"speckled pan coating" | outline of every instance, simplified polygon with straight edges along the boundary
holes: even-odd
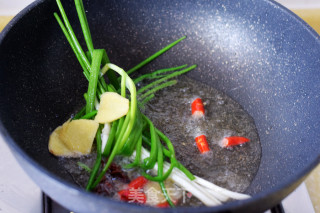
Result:
[[[167,44],[183,35],[187,35],[188,39],[141,71],[146,72],[160,66],[166,66],[197,63],[200,67],[188,75],[226,93],[243,106],[255,120],[262,145],[262,157],[259,171],[248,191],[254,198],[244,201],[237,201],[214,208],[198,208],[196,212],[231,211],[262,211],[278,202],[295,188],[309,171],[320,161],[320,97],[320,37],[297,17],[277,4],[266,0],[249,1],[223,0],[192,1],[188,0],[154,0],[116,1],[92,0],[85,2],[94,42],[95,48],[106,48],[112,62],[127,69]],[[0,129],[6,140],[29,175],[52,197],[67,207],[77,212],[98,212],[102,209],[114,212],[150,212],[150,209],[121,204],[92,195],[70,184],[70,176],[57,167],[57,160],[47,152],[47,139],[51,131],[82,105],[82,94],[86,89],[86,82],[81,74],[80,67],[52,15],[57,10],[54,0],[38,1],[20,13],[0,34]],[[80,32],[73,2],[62,1],[77,34]],[[195,209],[176,209],[177,212],[187,211],[191,213]],[[160,212],[164,209],[152,210]]]

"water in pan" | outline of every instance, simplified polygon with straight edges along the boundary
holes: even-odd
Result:
[[[169,137],[175,148],[177,159],[194,174],[233,191],[244,192],[253,179],[259,167],[261,155],[261,148],[258,135],[252,117],[237,103],[229,97],[215,89],[193,80],[187,77],[183,76],[178,79],[178,83],[173,86],[156,93],[156,97],[147,105],[143,111],[153,122],[156,127],[162,131]],[[94,165],[95,153],[80,159],[61,159],[60,161],[64,166],[77,184],[84,188],[88,179],[88,174],[83,169],[79,169],[77,162],[80,161],[86,164],[90,167]],[[219,145],[222,139],[227,136],[243,136],[249,138],[250,142],[243,145],[230,148],[223,148]],[[205,107],[205,118],[196,119],[191,116],[191,104],[194,99],[199,97],[203,100]],[[206,135],[211,151],[201,155],[199,152],[195,143],[195,137],[203,134]],[[116,197],[116,191],[121,189],[121,184],[129,181],[125,178],[119,181],[116,178],[108,177],[115,186],[110,192],[110,196]],[[201,205],[200,201],[192,197],[184,196],[185,202],[181,202],[182,205],[188,205],[196,206]],[[137,176],[133,170],[125,174],[130,180]],[[115,162],[122,164],[125,162],[116,157]]]
[[[213,88],[184,76],[182,76],[176,85],[158,92],[155,99],[150,102],[147,106],[145,112],[158,128],[166,134],[172,142],[175,148],[177,159],[194,174],[233,191],[244,192],[250,184],[254,177],[259,167],[261,155],[261,147],[257,131],[252,117],[236,102],[226,95]],[[249,138],[250,142],[245,144],[227,149],[223,148],[219,145],[222,139],[227,136],[243,136]],[[191,105],[192,101],[199,97],[203,100],[205,107],[205,117],[202,119],[194,119],[191,115]],[[206,135],[211,151],[202,155],[198,151],[194,138],[202,134]]]

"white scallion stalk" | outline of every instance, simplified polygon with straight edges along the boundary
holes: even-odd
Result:
[[[109,124],[108,122],[104,124],[104,128],[102,130],[101,135],[101,139],[102,143],[101,152],[103,153],[104,150],[106,146],[109,136],[111,128],[110,122]]]
[[[247,199],[251,197],[248,195],[235,192],[225,189],[199,177],[195,176],[195,180],[191,181],[183,172],[176,168],[175,167],[169,177],[173,182],[184,190],[190,192],[202,202],[207,206],[215,206],[220,204],[226,201],[231,198],[240,200],[243,199]],[[141,153],[141,158],[143,159],[149,157],[150,153],[146,149],[142,148]],[[164,161],[164,172],[168,170],[170,166],[170,164]],[[154,167],[151,171],[156,173],[158,168],[156,163]],[[136,154],[135,151],[130,158],[133,160]]]
[[[196,178],[194,181],[200,185],[207,188],[209,190],[215,191],[215,192],[223,194],[223,195],[233,199],[241,200],[250,198],[250,196],[246,194],[239,193],[228,190],[224,188],[218,186],[206,180],[199,177],[195,176]]]
[[[96,110],[99,110],[100,104],[96,96],[95,101],[95,106]]]

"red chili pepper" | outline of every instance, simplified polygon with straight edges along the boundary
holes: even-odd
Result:
[[[129,188],[135,188],[133,189],[143,188],[143,187],[148,181],[144,176],[140,176],[130,182],[129,184]]]
[[[160,208],[166,208],[171,206],[169,204],[166,200],[165,202],[157,204],[156,206]]]
[[[195,140],[198,148],[201,154],[202,154],[206,152],[210,151],[210,149],[205,135],[201,135],[197,137],[196,136]]]
[[[142,191],[138,189],[135,189],[131,188],[130,190],[129,188],[128,202],[135,203],[145,204],[147,199],[146,194]]]
[[[138,203],[142,204],[146,203],[147,198],[144,192],[139,189],[136,189],[132,188],[130,189],[124,189],[119,191],[118,194],[120,196],[120,200],[122,201],[134,203]]]
[[[147,198],[146,197],[145,193],[142,190],[143,186],[147,183],[148,180],[144,177],[142,176],[140,176],[130,182],[127,189],[120,190],[118,193],[119,197],[120,195],[120,200],[128,202],[131,202],[143,204],[145,203]]]
[[[170,204],[166,201],[161,203],[160,203],[156,205],[157,207],[161,208],[165,208],[170,207]],[[172,200],[172,203],[175,205],[177,205],[178,201],[176,200]]]
[[[146,194],[143,192],[141,192],[141,193],[138,200],[137,201],[138,203],[145,204],[147,200]]]
[[[238,136],[231,136],[229,137],[225,137],[222,141],[222,145],[223,147],[227,147],[239,145],[250,141],[249,139],[244,137]]]
[[[205,111],[203,103],[201,99],[199,98],[196,99],[192,102],[191,107],[192,115],[202,117],[200,116],[204,116]]]
[[[120,200],[125,201],[129,201],[129,190],[127,189],[122,189],[124,190],[120,190],[118,193],[119,197],[120,195]]]
[[[168,201],[165,202],[157,204],[157,207],[162,208],[167,208],[171,206],[169,205]]]

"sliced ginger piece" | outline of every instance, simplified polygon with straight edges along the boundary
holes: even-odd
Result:
[[[88,120],[83,119],[71,121],[69,120],[65,122],[62,126],[57,127],[51,135],[50,135],[48,148],[50,152],[56,156],[67,157],[80,157],[81,155],[85,155],[90,153],[93,142],[97,129],[99,125],[96,121]]]
[[[64,143],[60,140],[59,135],[62,130],[62,129],[61,125],[54,130],[50,136],[49,140],[49,144],[48,146],[49,152],[56,156],[73,157],[75,157],[75,153],[68,149]]]
[[[63,124],[61,131],[59,135],[59,139],[64,143],[67,148],[76,154],[81,155],[85,155],[90,153],[91,152],[91,148],[95,137],[99,124],[93,120],[79,119],[80,120],[75,120],[69,121],[69,120]]]
[[[95,118],[95,121],[102,123],[111,122],[120,118],[128,113],[129,109],[129,100],[121,96],[117,93],[113,92],[106,92],[100,96],[100,104],[98,112]]]

